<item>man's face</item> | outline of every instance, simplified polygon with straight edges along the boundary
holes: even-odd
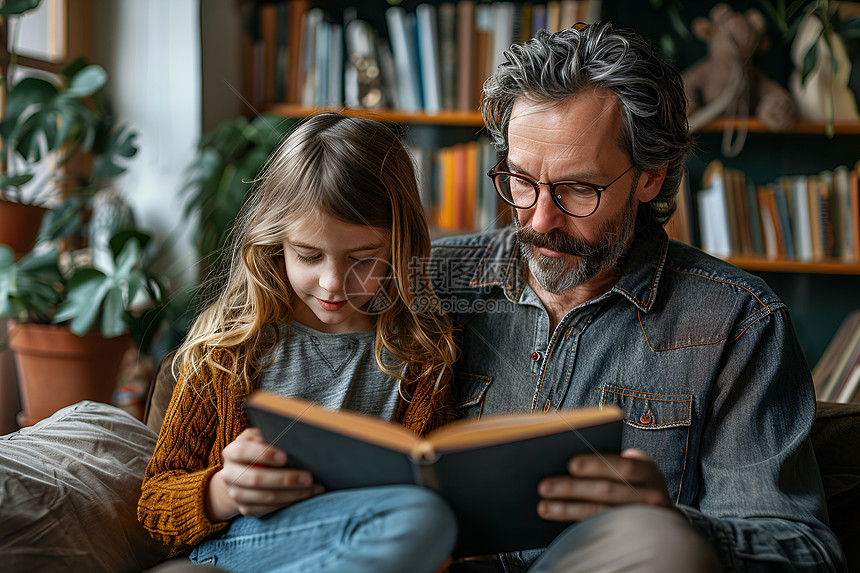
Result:
[[[617,144],[621,123],[620,109],[616,97],[607,90],[595,87],[562,102],[540,103],[521,98],[515,102],[509,127],[508,167],[512,172],[521,173],[543,182],[570,180],[606,185],[631,166],[630,160]],[[638,202],[652,198],[640,190],[638,172],[634,169],[625,174],[602,193],[597,211],[584,219],[572,217],[561,211],[552,200],[547,186],[541,185],[536,205],[529,209],[516,209],[518,237],[523,255],[533,276],[544,289],[555,294],[586,283],[605,272],[610,274],[632,239]]]

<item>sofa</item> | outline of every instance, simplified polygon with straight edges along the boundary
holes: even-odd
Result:
[[[136,506],[142,478],[176,380],[163,360],[148,396],[144,423],[115,406],[87,401],[64,408],[39,423],[0,437],[0,561],[5,572],[61,571],[105,571],[128,572],[147,570],[165,559],[169,549],[152,540],[136,519]],[[819,403],[811,435],[823,481],[832,526],[846,552],[850,571],[860,571],[860,404]]]

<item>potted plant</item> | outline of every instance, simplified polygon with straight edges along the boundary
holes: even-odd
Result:
[[[18,420],[23,426],[49,415],[58,408],[85,399],[110,402],[122,356],[135,343],[144,353],[155,331],[154,321],[167,292],[160,278],[146,270],[148,236],[135,228],[131,209],[110,185],[112,178],[126,171],[123,163],[137,152],[134,131],[116,122],[104,90],[108,78],[104,69],[78,60],[65,67],[57,80],[29,76],[9,86],[5,117],[0,123],[0,139],[9,167],[2,177],[11,187],[37,184],[36,196],[49,196],[52,206],[45,215],[38,244],[28,253],[0,245],[0,318],[10,318],[8,342],[16,356],[20,389],[25,408]],[[59,366],[59,373],[41,374],[34,369],[46,365]],[[73,375],[81,375],[81,382],[72,381]],[[150,310],[132,311],[142,305]]]
[[[205,261],[210,267],[214,264],[230,229],[253,183],[284,134],[295,124],[294,120],[263,114],[251,120],[243,116],[222,122],[218,127],[202,136],[195,159],[187,170],[188,180],[182,192],[186,198],[186,214],[196,222],[194,238],[200,259]],[[207,268],[202,270],[205,277]]]
[[[63,253],[55,247],[34,250],[16,262],[12,249],[0,244],[0,317],[10,318],[8,341],[17,359],[24,410],[17,419],[20,425],[28,425],[51,414],[59,408],[86,399],[110,403],[123,355],[134,345],[145,354],[157,330],[161,310],[165,303],[166,288],[158,275],[146,269],[145,247],[150,237],[138,230],[121,230],[110,241],[112,263],[106,271],[94,268],[87,259],[82,262],[69,252]]]
[[[20,254],[29,250],[34,245],[41,221],[46,211],[44,207],[27,200],[21,188],[33,179],[33,173],[16,174],[8,171],[7,163],[10,150],[8,144],[0,134],[0,244],[7,244]],[[39,0],[19,1],[4,2],[0,10],[0,18],[7,19],[29,12],[39,5]],[[0,83],[7,84],[9,72],[16,58],[15,51],[11,49],[8,53],[8,60],[0,60]],[[0,118],[5,117],[5,109],[0,114]],[[9,46],[14,48],[14,42]]]

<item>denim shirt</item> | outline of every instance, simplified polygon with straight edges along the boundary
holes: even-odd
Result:
[[[668,239],[661,227],[638,235],[622,264],[620,278],[610,291],[570,310],[551,332],[548,313],[525,279],[526,267],[519,257],[513,228],[436,240],[429,266],[437,296],[460,330],[462,355],[455,369],[455,392],[462,415],[471,417],[515,411],[542,411],[609,404],[620,407],[624,417],[622,448],[640,448],[656,461],[665,476],[670,495],[686,518],[713,544],[727,571],[842,571],[845,567],[839,543],[828,527],[822,486],[808,434],[815,415],[815,398],[810,371],[793,329],[787,309],[763,280],[687,245]]]

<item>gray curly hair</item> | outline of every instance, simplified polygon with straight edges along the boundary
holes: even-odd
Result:
[[[511,46],[505,53],[506,60],[485,83],[481,109],[485,125],[498,152],[508,153],[508,129],[513,104],[521,95],[539,101],[560,101],[588,87],[598,86],[612,91],[622,104],[621,147],[640,171],[653,171],[667,165],[666,176],[659,194],[651,201],[640,205],[640,215],[647,222],[664,224],[675,210],[675,200],[682,178],[684,161],[692,146],[686,111],[687,101],[679,72],[656,54],[649,40],[630,29],[616,28],[612,23],[599,22],[589,25],[578,25],[551,35],[543,30],[524,43]]]

